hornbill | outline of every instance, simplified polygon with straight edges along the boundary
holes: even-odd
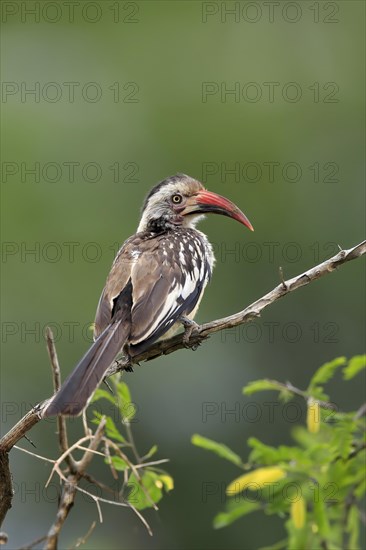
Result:
[[[56,394],[50,400],[43,413],[45,417],[59,414],[75,416],[81,413],[118,354],[123,351],[132,357],[144,351],[155,341],[171,336],[181,325],[182,320],[193,319],[207,283],[210,279],[214,263],[213,250],[206,236],[194,227],[205,213],[214,213],[229,216],[253,230],[251,223],[235,204],[220,195],[207,191],[200,182],[184,174],[178,174],[160,182],[150,191],[145,200],[137,233],[126,240],[120,249],[113,263],[97,308],[94,329],[94,342]]]

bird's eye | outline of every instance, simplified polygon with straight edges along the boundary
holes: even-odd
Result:
[[[181,203],[183,198],[182,195],[178,194],[174,194],[172,197],[172,202],[175,204],[179,204]]]

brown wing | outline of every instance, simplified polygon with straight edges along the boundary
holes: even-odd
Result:
[[[207,282],[210,272],[209,266],[201,262],[203,250],[199,250],[199,243],[187,240],[189,264],[182,265],[182,245],[179,234],[162,235],[152,238],[147,234],[139,234],[125,242],[114,263],[99,302],[95,323],[95,336],[99,335],[113,320],[115,310],[119,308],[119,296],[130,281],[132,285],[131,331],[128,339],[131,346],[140,352],[168,331],[181,315],[187,315],[194,309]]]
[[[112,321],[113,313],[115,302],[118,298],[130,280],[132,267],[137,260],[140,254],[140,246],[142,241],[141,234],[138,234],[125,241],[118,253],[113,263],[104,288],[100,297],[96,313],[94,328],[94,341],[101,334]]]
[[[201,261],[204,251],[202,243],[189,239],[182,241],[181,235],[177,232],[156,238],[153,246],[149,253],[145,252],[131,270],[132,294],[132,303],[130,345],[134,348],[133,352],[141,352],[170,329],[182,315],[187,315],[194,309],[198,302],[210,275],[210,268],[208,264]]]

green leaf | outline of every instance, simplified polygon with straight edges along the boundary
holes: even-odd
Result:
[[[341,476],[338,480],[339,489],[347,488],[347,490],[352,489],[354,494],[362,500],[365,489],[364,461],[364,460],[360,452],[353,460],[360,460],[354,464],[354,470],[350,473],[350,465],[347,463],[350,461],[346,461],[346,467],[349,466],[347,474],[344,471],[344,464],[343,467],[343,471],[341,471]],[[363,486],[363,491],[360,493],[358,493],[359,486]]]
[[[287,495],[292,496],[291,490],[296,487],[301,487],[301,479],[294,477],[289,478],[287,477],[272,486],[268,486],[262,490],[262,494],[265,499],[265,507],[264,509],[266,514],[271,515],[275,514],[283,518],[289,512],[289,498]]]
[[[351,358],[348,364],[343,370],[343,376],[344,380],[349,380],[359,373],[362,369],[366,368],[366,354],[362,355],[358,355]]]
[[[158,451],[158,447],[157,445],[153,445],[146,455],[144,456],[144,460],[145,460],[152,457]]]
[[[115,470],[122,471],[126,470],[129,466],[121,457],[115,455],[110,458],[110,459],[115,469]],[[109,463],[109,459],[107,457],[106,462]]]
[[[354,493],[357,498],[361,500],[363,498],[366,491],[366,479],[364,475],[363,478],[359,483],[357,487],[355,488]],[[362,464],[362,467],[364,467],[364,464]]]
[[[119,431],[114,423],[113,419],[107,415],[106,419],[105,432],[107,436],[108,437],[117,441],[123,443],[126,441],[122,434]],[[91,421],[95,424],[99,424],[102,416],[104,416],[95,410],[93,411],[95,418]]]
[[[238,519],[256,510],[260,509],[260,503],[256,502],[245,501],[239,506],[228,512],[223,512],[216,515],[213,521],[213,528],[217,529],[225,527],[229,525]]]
[[[335,457],[339,456],[346,460],[353,449],[354,436],[353,433],[356,429],[356,424],[353,418],[343,417],[333,426],[332,435],[332,440],[330,443],[330,447],[334,451]]]
[[[166,474],[160,474],[159,478],[163,485],[165,490],[168,492],[174,489],[174,481],[172,477]]]
[[[142,510],[146,508],[151,508],[155,502],[155,504],[161,500],[163,483],[159,478],[161,477],[154,472],[148,470],[141,476],[141,482],[138,481],[134,474],[131,475],[128,481],[128,486],[131,490],[127,498],[130,503],[138,510]],[[142,488],[141,484],[143,485],[144,489]]]
[[[116,388],[118,395],[122,402],[126,403],[130,403],[131,401],[131,396],[130,391],[126,383],[121,381],[120,381],[116,383]]]
[[[289,402],[294,396],[294,393],[289,390],[290,389],[283,387],[285,388],[282,388],[279,394],[279,400],[285,403]]]
[[[113,404],[114,405],[116,405],[116,398],[113,394],[106,390],[98,388],[94,393],[93,397],[92,398],[91,403],[93,403],[103,398],[107,400]]]
[[[120,381],[116,383],[116,388],[119,400],[119,409],[122,417],[125,422],[131,421],[135,416],[136,412],[136,408],[134,404],[131,399],[130,390],[125,382]]]
[[[317,549],[321,547],[317,546],[310,546],[307,542],[308,529],[304,528],[298,530],[294,525],[292,519],[289,519],[285,524],[286,528],[288,532],[288,539],[287,548],[290,550],[298,550],[308,548],[312,548]]]
[[[322,387],[321,386],[317,386],[312,388],[311,389],[311,397],[315,400],[327,402],[331,401],[330,400],[329,395],[325,393]]]
[[[326,498],[327,500],[327,495],[323,491],[321,486],[319,489],[319,495],[313,501],[313,506],[314,518],[318,528],[320,535],[325,538],[329,537],[330,532],[330,528],[327,515],[325,504]]]
[[[317,386],[325,383],[334,376],[336,370],[341,366],[345,365],[347,361],[345,357],[338,357],[327,363],[326,363],[319,368],[311,379],[308,390],[310,393],[313,388]]]
[[[199,435],[200,434],[194,434],[191,439],[192,444],[215,453],[219,456],[237,465],[238,466],[242,466],[242,461],[240,457],[229,448],[225,445]]]
[[[360,548],[359,544],[360,526],[360,513],[357,506],[353,505],[350,510],[348,516],[347,532],[351,534],[350,535],[348,546],[350,548],[353,550],[359,550]]]
[[[258,380],[249,382],[242,390],[243,394],[247,395],[251,395],[257,392],[270,390],[279,392],[279,399],[284,402],[288,401],[295,395],[291,391],[278,381],[266,379],[261,379],[263,380]]]
[[[278,465],[279,462],[295,460],[297,454],[301,454],[301,451],[293,447],[281,446],[277,448],[267,445],[258,440],[257,438],[252,437],[248,439],[248,445],[253,449],[250,454],[249,459],[250,463],[269,466],[270,465]]]
[[[286,539],[284,539],[270,546],[262,547],[258,550],[279,550],[286,549],[288,546],[288,540]]]
[[[257,392],[269,390],[279,391],[281,392],[284,390],[283,385],[276,381],[267,379],[262,379],[258,380],[249,382],[246,386],[244,386],[242,390],[243,394],[247,395],[251,395]]]

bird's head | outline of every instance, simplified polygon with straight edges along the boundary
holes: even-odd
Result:
[[[200,182],[184,174],[178,174],[162,181],[153,188],[145,199],[138,231],[163,231],[176,226],[193,227],[205,213],[214,213],[224,215],[233,218],[246,226],[253,231],[253,227],[248,219],[236,205],[227,199],[217,194],[207,191]]]

